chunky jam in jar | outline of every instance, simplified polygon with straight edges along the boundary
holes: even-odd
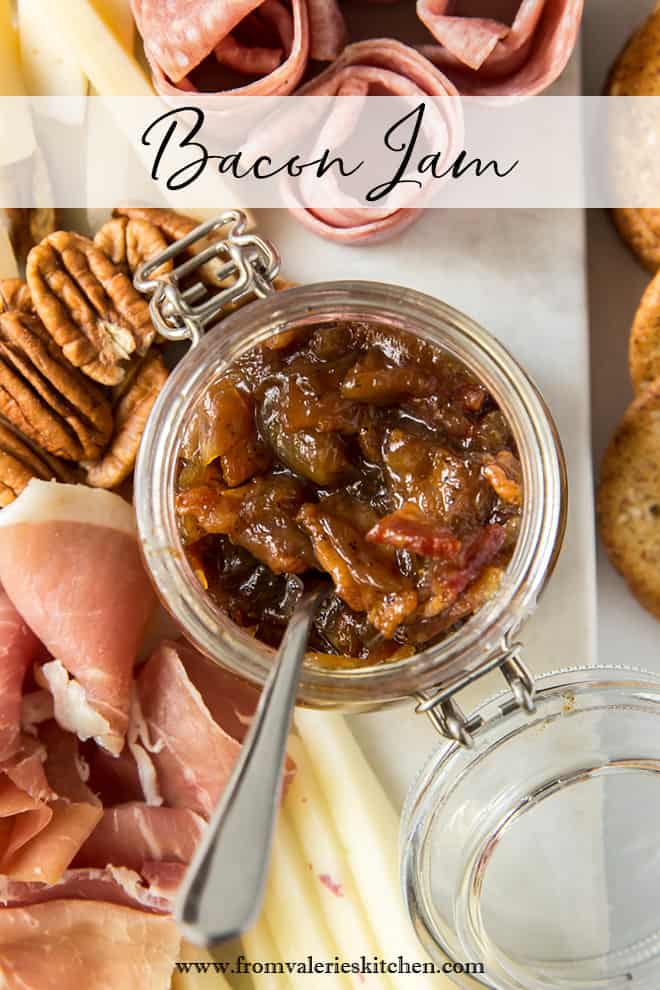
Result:
[[[463,366],[440,349],[408,333],[360,322],[336,323],[302,331],[287,331],[244,354],[209,388],[192,419],[179,453],[176,505],[181,535],[192,567],[207,592],[230,617],[266,643],[276,647],[307,581],[326,571],[336,588],[317,615],[310,646],[318,662],[332,666],[366,665],[405,658],[441,640],[465,621],[495,593],[517,541],[523,495],[520,464],[509,425],[486,388]]]

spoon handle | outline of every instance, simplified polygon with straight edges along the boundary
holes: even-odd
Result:
[[[312,591],[301,599],[289,623],[234,770],[192,860],[176,899],[175,917],[184,937],[195,945],[211,946],[235,938],[252,925],[257,917],[262,901],[274,829],[280,802],[284,761],[301,668],[311,627],[319,600],[326,592]]]

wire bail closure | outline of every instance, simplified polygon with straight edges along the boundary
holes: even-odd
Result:
[[[535,710],[535,685],[533,677],[521,658],[522,643],[517,642],[498,655],[482,668],[448,687],[437,691],[431,695],[418,694],[418,704],[415,710],[419,713],[426,713],[437,731],[450,740],[469,749],[473,747],[475,734],[484,724],[483,718],[478,715],[468,719],[453,696],[458,692],[494,669],[500,669],[511,690],[511,698],[500,706],[501,714],[507,715],[519,708],[531,715]]]
[[[241,210],[229,210],[202,224],[139,267],[134,277],[135,290],[150,296],[150,313],[153,324],[161,336],[170,341],[190,340],[193,347],[198,343],[206,327],[223,313],[227,307],[248,298],[262,298],[275,291],[274,282],[280,269],[281,261],[279,253],[271,242],[248,230],[248,218]],[[168,272],[156,273],[184,252],[188,254],[185,260]],[[221,238],[211,236],[226,230]],[[195,274],[199,276],[199,280],[189,280]],[[184,288],[184,280],[192,281]]]

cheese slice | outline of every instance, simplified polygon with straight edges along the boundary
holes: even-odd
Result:
[[[133,56],[135,41],[135,24],[130,5],[130,0],[93,0],[93,7],[102,18],[127,53]]]
[[[7,96],[25,95],[25,89],[20,68],[20,59],[17,35],[14,27],[11,0],[0,0],[0,95]]]
[[[26,89],[30,96],[86,96],[88,83],[75,55],[63,40],[50,13],[50,0],[17,0],[17,7],[20,43],[21,62]]]
[[[102,16],[89,0],[50,0],[49,5],[50,16],[55,20],[70,51],[74,52],[82,70],[96,91],[103,97],[122,96],[152,96],[154,91],[145,74],[132,54],[126,51]]]
[[[0,118],[0,169],[7,165],[30,158],[36,146],[27,100],[5,100]],[[0,96],[22,97],[26,95],[26,91],[20,65],[20,54],[18,36],[14,26],[11,0],[0,0]],[[6,200],[1,205],[14,205]],[[0,196],[6,192],[6,188],[1,188]]]

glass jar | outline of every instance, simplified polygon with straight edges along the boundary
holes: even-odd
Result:
[[[432,755],[410,793],[402,816],[401,865],[404,894],[415,929],[428,952],[439,964],[458,963],[457,985],[472,990],[485,987],[499,990],[658,990],[660,977],[660,676],[632,669],[601,667],[563,670],[538,677],[534,714],[511,710],[504,695],[477,710],[483,722],[472,749],[450,744]],[[460,975],[460,967],[471,961],[483,964],[483,975]]]
[[[141,446],[136,473],[137,520],[146,562],[163,604],[186,635],[205,655],[255,684],[262,685],[271,666],[273,651],[232,622],[205,594],[194,575],[178,535],[174,496],[178,451],[188,422],[210,384],[242,353],[283,331],[335,322],[339,319],[369,321],[407,330],[444,349],[465,364],[489,389],[512,427],[522,466],[525,496],[518,544],[498,591],[484,607],[453,635],[409,659],[351,670],[332,670],[306,665],[298,693],[299,704],[350,711],[376,709],[413,696],[445,728],[461,718],[449,699],[455,690],[498,665],[512,681],[522,681],[516,689],[529,708],[532,688],[514,644],[518,629],[533,610],[558,556],[566,520],[566,483],[564,462],[554,423],[539,392],[509,353],[478,324],[445,304],[413,290],[371,282],[333,282],[288,289],[244,306],[202,337],[173,371],[150,417]]]
[[[299,704],[354,713],[413,699],[449,740],[435,751],[410,792],[402,819],[401,864],[404,895],[415,930],[435,962],[452,966],[452,979],[467,990],[616,990],[633,984],[641,990],[657,990],[660,985],[660,859],[655,827],[660,811],[660,678],[621,669],[570,670],[542,676],[535,687],[524,666],[516,636],[535,606],[557,559],[564,532],[567,504],[564,460],[554,424],[541,395],[511,355],[476,322],[433,298],[399,286],[353,281],[316,284],[273,293],[259,268],[259,298],[233,313],[205,335],[200,332],[219,307],[164,282],[162,290],[148,276],[176,253],[175,247],[146,266],[139,287],[153,290],[152,314],[165,336],[192,339],[193,346],[173,371],[148,421],[136,469],[136,507],[144,557],[162,601],[188,639],[212,660],[257,685],[265,683],[274,652],[232,622],[203,591],[191,569],[179,537],[174,502],[178,450],[191,415],[208,387],[241,353],[286,330],[345,320],[370,321],[415,333],[460,360],[488,387],[512,427],[522,467],[525,495],[519,540],[500,587],[491,600],[449,638],[407,660],[356,669],[304,668],[298,698]],[[499,667],[509,684],[506,692],[465,717],[454,700],[459,689]],[[242,256],[228,252],[220,272],[223,287],[229,269],[239,270],[239,288],[220,289],[221,304],[247,294],[250,265],[241,273]],[[184,263],[186,277],[195,262]]]

